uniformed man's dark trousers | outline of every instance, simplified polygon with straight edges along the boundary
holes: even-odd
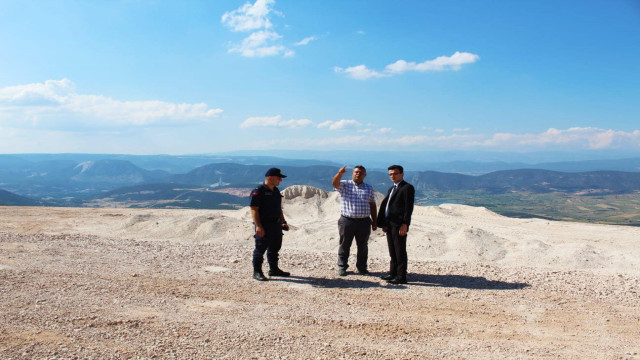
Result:
[[[356,268],[361,271],[367,270],[368,248],[368,241],[371,231],[371,218],[355,219],[341,216],[338,222],[340,240],[338,254],[338,267],[345,270],[349,267],[348,260],[350,253],[350,248],[355,236],[357,248],[357,257]]]
[[[278,252],[281,249],[283,236],[281,223],[274,223],[262,224],[265,231],[265,236],[260,237],[256,234],[254,235],[255,241],[255,248],[253,254],[253,265],[254,269],[261,269],[263,262],[265,250],[267,254],[267,260],[271,268],[273,269],[277,268],[279,256]]]
[[[396,226],[388,223],[387,228],[387,240],[390,258],[391,258],[390,265],[390,275],[393,275],[400,279],[406,280],[407,272],[407,261],[408,263],[406,247],[407,236],[400,236],[399,233],[400,226]]]

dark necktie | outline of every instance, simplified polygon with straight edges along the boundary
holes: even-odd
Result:
[[[397,187],[397,185],[394,185],[390,192],[389,197],[387,201],[385,212],[385,217],[388,217],[389,215],[389,205],[391,201],[392,196],[395,194]]]

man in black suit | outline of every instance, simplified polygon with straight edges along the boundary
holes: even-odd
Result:
[[[414,187],[410,184],[403,180],[403,167],[399,165],[393,165],[387,168],[391,181],[395,184],[388,191],[387,195],[382,201],[377,219],[378,226],[386,233],[390,257],[391,257],[389,274],[381,278],[393,284],[407,284],[407,262],[406,241],[414,205],[415,193]]]

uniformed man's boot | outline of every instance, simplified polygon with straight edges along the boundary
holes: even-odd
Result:
[[[261,268],[254,268],[253,278],[256,280],[261,281],[266,281],[268,280],[264,275]]]
[[[269,273],[268,271],[269,276],[275,276],[286,277],[290,276],[290,272],[286,272],[282,270],[276,265],[277,266],[270,267]]]

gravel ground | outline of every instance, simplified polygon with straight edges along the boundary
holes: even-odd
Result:
[[[0,232],[0,359],[400,359],[640,359],[640,278],[630,275],[607,275],[584,271],[549,271],[531,267],[499,267],[461,262],[410,261],[409,285],[393,287],[380,280],[389,260],[385,257],[370,257],[371,277],[352,273],[343,278],[336,275],[334,253],[283,249],[281,267],[292,272],[291,278],[275,278],[263,283],[251,279],[250,244],[207,244],[200,242],[156,241],[102,237],[83,234],[56,234]]]

